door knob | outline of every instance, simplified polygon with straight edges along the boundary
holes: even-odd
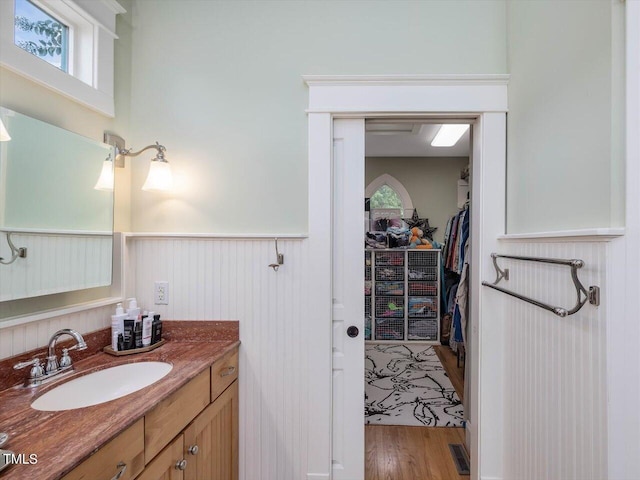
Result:
[[[355,326],[349,326],[347,330],[347,335],[352,338],[353,338],[357,337],[359,333],[359,329]]]

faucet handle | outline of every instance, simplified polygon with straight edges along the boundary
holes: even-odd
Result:
[[[45,369],[45,373],[49,374],[50,373],[57,371],[59,367],[59,363],[58,362],[57,357],[54,353],[53,355],[47,357],[47,361]]]
[[[60,360],[59,365],[61,368],[71,366],[72,364],[72,360],[69,354],[69,350],[74,348],[76,346],[69,348],[63,348],[62,351],[62,355]]]
[[[38,357],[35,357],[31,360],[17,363],[12,367],[16,370],[31,366],[30,375],[30,379],[35,379],[44,376],[44,372],[45,373],[40,360]]]

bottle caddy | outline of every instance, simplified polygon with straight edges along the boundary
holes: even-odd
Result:
[[[115,313],[112,317],[111,330],[111,336],[112,340],[111,345],[104,348],[104,352],[118,356],[149,351],[158,347],[164,343],[162,339],[162,323],[160,319],[160,315],[153,312],[146,312],[141,313],[141,309],[138,307],[136,298],[129,299],[128,307],[125,314],[122,303],[117,304]]]

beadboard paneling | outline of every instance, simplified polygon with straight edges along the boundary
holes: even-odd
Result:
[[[532,480],[598,480],[607,478],[607,394],[606,371],[606,305],[597,307],[587,304],[576,314],[563,318],[514,298],[504,295],[506,308],[505,337],[505,479]],[[510,268],[510,279],[501,285],[517,292],[548,303],[565,307],[574,307],[576,298],[568,267],[503,259],[499,259],[499,266]],[[602,290],[602,300],[606,302],[606,242],[505,242],[505,254],[558,258],[577,258],[585,260],[585,267],[579,270],[579,277],[585,286],[598,285]]]
[[[276,260],[273,239],[248,240],[203,238],[133,238],[129,239],[130,269],[129,296],[134,292],[141,307],[161,314],[163,318],[179,320],[239,320],[242,346],[240,352],[240,478],[246,480],[298,480],[306,476],[307,406],[307,346],[310,336],[305,325],[305,310],[307,291],[307,241],[279,239],[279,251],[285,255],[285,262],[276,273],[268,265]],[[169,281],[169,306],[153,305],[154,281]]]
[[[56,233],[44,233],[32,234],[14,233],[11,237],[15,247],[27,247],[27,258],[17,258],[11,265],[3,265],[0,269],[0,301],[5,301],[110,285],[112,270],[112,235],[83,235]],[[3,233],[1,239],[0,256],[10,259],[10,253]]]
[[[48,319],[0,329],[0,359],[11,357],[39,347],[46,346],[52,334],[61,329],[66,328],[74,329],[82,334],[102,329],[111,325],[110,317],[114,309],[112,305],[60,316],[54,316]]]

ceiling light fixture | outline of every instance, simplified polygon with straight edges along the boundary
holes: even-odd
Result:
[[[469,128],[469,124],[443,124],[431,142],[431,146],[436,147],[450,147],[456,144],[462,136]]]

